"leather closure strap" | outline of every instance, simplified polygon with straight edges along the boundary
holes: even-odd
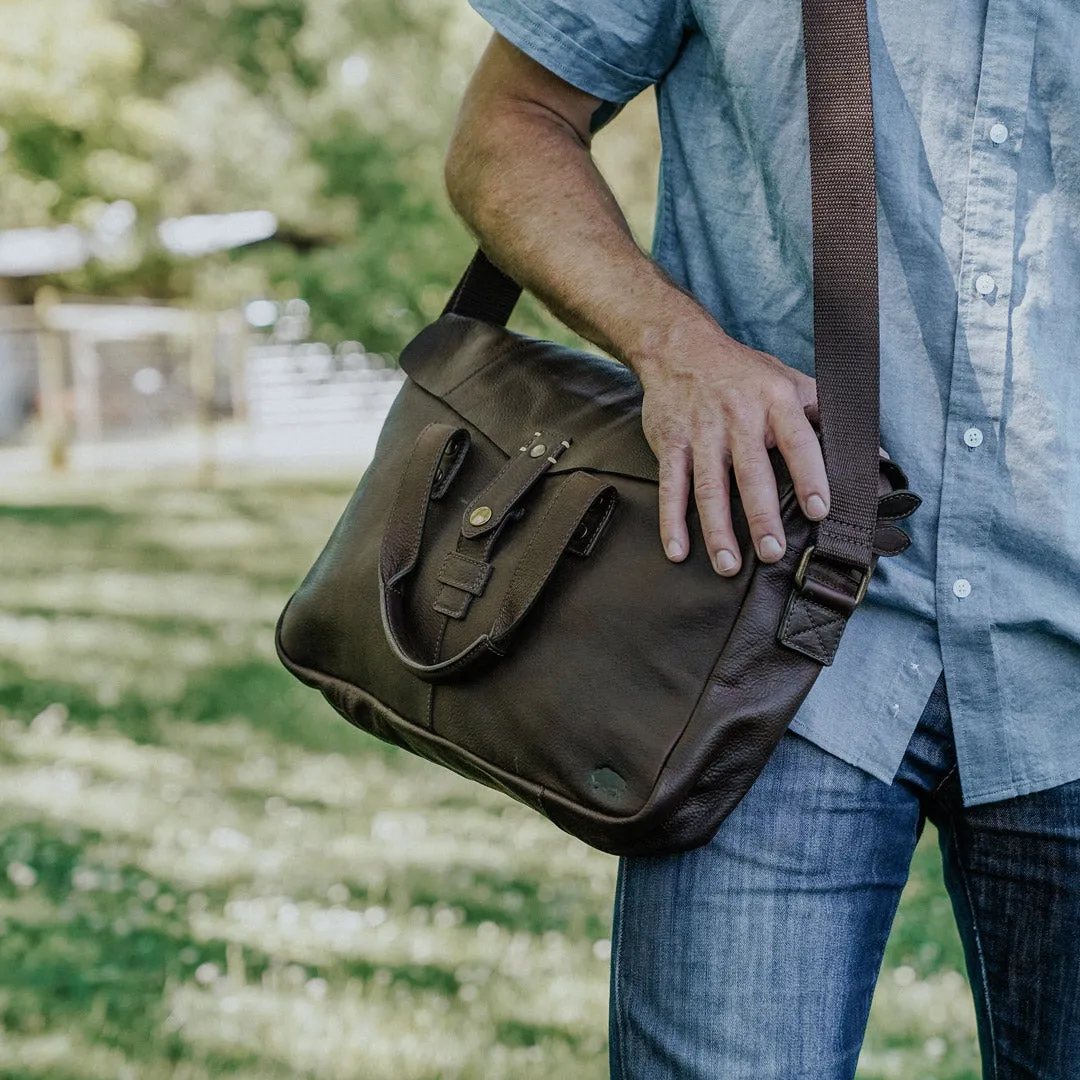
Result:
[[[521,500],[570,445],[569,440],[547,437],[539,431],[532,434],[465,509],[456,551],[448,555],[438,577],[443,586],[433,603],[433,610],[457,620],[464,619],[474,598],[482,594],[491,573],[490,555],[503,528],[521,509]]]
[[[570,441],[554,434],[545,435],[537,430],[466,508],[463,517],[462,536],[471,539],[499,531],[508,515],[531,488],[571,445]]]
[[[440,583],[473,596],[481,596],[491,575],[492,568],[490,563],[470,557],[458,551],[452,551],[447,553],[437,577]]]
[[[469,538],[459,535],[456,550],[447,553],[436,579],[443,585],[432,605],[436,612],[458,620],[464,619],[474,598],[482,595],[494,569],[489,560],[501,530],[474,538]]]

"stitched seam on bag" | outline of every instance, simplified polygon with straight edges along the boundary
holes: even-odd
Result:
[[[818,654],[823,654],[827,652],[827,646],[821,639],[820,634],[816,626],[810,626],[795,630],[788,626],[785,630],[785,638],[793,644],[802,644],[806,646],[807,642],[799,639],[807,639],[812,633],[814,636],[813,644],[816,646]]]
[[[820,648],[824,651],[827,646],[821,636],[824,630],[835,631],[842,619],[829,609],[813,601],[804,599],[803,603],[818,610],[827,616],[823,622],[812,622],[800,629],[793,629],[790,636],[795,639],[813,634]],[[806,618],[813,618],[809,612],[803,612]]]
[[[427,691],[426,718],[425,729],[429,731],[434,731],[434,693],[435,685],[429,682]],[[442,636],[441,634],[438,648],[441,652]]]
[[[834,651],[839,642],[843,627],[834,642],[827,642],[820,637],[822,630],[830,626],[835,630],[836,624],[843,621],[842,617],[827,607],[802,596],[793,605],[784,624],[782,635],[794,643],[813,634],[814,642],[821,653]],[[801,609],[805,608],[815,609],[825,615],[826,619],[820,623],[811,623],[807,626],[797,629],[791,625],[797,613],[808,619],[812,617],[812,612]]]
[[[442,584],[467,592],[477,596],[486,584],[490,573],[489,564],[479,561],[455,551],[447,552],[436,579]],[[464,575],[458,576],[452,575],[449,568],[450,564],[456,564],[460,562],[466,562],[472,565],[473,575],[470,579]]]
[[[881,513],[881,507],[883,502],[887,502],[900,492],[894,492],[889,495],[883,496],[879,503],[879,507],[877,516],[879,521],[895,521],[902,520],[912,515],[918,507],[908,510],[904,510],[895,514]]]

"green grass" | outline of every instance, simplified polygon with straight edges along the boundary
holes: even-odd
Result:
[[[279,667],[272,649],[272,625],[289,592],[314,557],[348,495],[348,482],[237,481],[197,492],[176,484],[26,488],[0,497],[0,853],[0,1080],[279,1080],[517,1080],[605,1078],[610,911],[616,860],[587,848],[513,802],[357,733]],[[885,961],[859,1075],[862,1080],[971,1080],[979,1075],[971,1003],[931,832],[920,846]]]

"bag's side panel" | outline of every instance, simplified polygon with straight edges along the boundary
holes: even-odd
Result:
[[[281,618],[278,635],[281,654],[285,665],[322,673],[363,688],[398,714],[414,723],[427,724],[430,694],[428,685],[408,672],[393,655],[381,630],[378,578],[379,548],[404,464],[420,432],[428,423],[456,419],[444,405],[407,381],[390,411],[375,453],[375,466],[365,473],[321,554],[293,596]],[[362,716],[350,718],[361,726],[370,726]]]
[[[665,763],[649,802],[636,819],[603,830],[607,850],[634,855],[660,854],[691,848],[707,841],[749,788],[820,671],[818,663],[782,648],[775,637],[800,549],[807,539],[808,527],[799,536],[797,523],[786,519],[791,547],[781,562],[771,565],[757,564],[741,613],[686,729]],[[545,813],[556,823],[595,844],[589,821],[581,822],[575,807],[545,792]]]
[[[705,844],[753,783],[822,669],[816,661],[779,645],[777,633],[801,553],[812,540],[813,527],[798,510],[787,473],[773,452],[774,462],[781,484],[781,509],[789,549],[779,564],[758,565],[738,619],[681,741],[666,763],[650,804],[637,819],[603,831],[604,837],[619,854],[661,854]],[[906,478],[888,462],[882,464],[879,496],[906,485]],[[555,823],[578,822],[574,808],[555,804],[550,795],[545,798],[545,811]],[[690,790],[681,790],[687,776],[695,777]]]

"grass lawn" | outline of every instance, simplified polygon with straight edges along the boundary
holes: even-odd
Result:
[[[517,804],[356,732],[280,668],[273,654],[272,628],[279,609],[321,545],[350,491],[347,480],[291,481],[247,478],[197,492],[176,481],[83,481],[0,489],[0,1052],[0,1080],[164,1080],[317,1078],[321,1080],[597,1080],[606,1076],[607,984],[615,858],[592,851]],[[931,832],[920,847],[885,961],[859,1076],[865,1080],[971,1080],[979,1075],[971,1005]]]

